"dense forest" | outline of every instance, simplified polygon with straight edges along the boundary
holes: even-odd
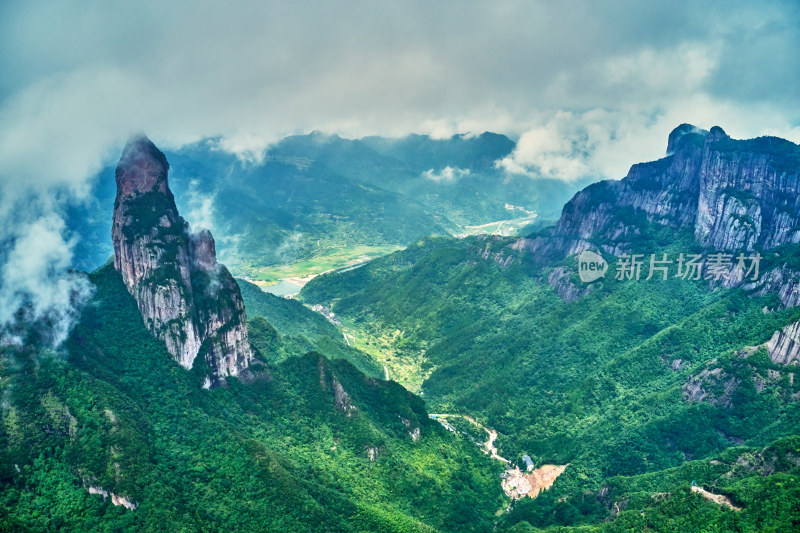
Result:
[[[144,327],[135,304],[115,270],[109,264],[90,276],[97,290],[63,351],[54,352],[40,346],[36,328],[29,329],[24,346],[5,346],[2,350],[3,422],[0,426],[0,531],[162,531],[167,523],[171,531],[271,530],[276,531],[487,531],[503,501],[497,478],[499,471],[466,439],[455,439],[427,416],[423,402],[398,385],[368,377],[343,359],[330,360],[318,352],[305,352],[290,330],[284,333],[253,312],[253,345],[270,351],[260,355],[248,384],[232,378],[228,387],[207,391],[197,387],[197,376],[179,367]],[[136,505],[135,511],[112,504],[111,494]],[[88,492],[90,487],[108,492],[108,498]],[[264,314],[279,312],[262,302]]]
[[[499,431],[498,447],[507,458],[530,454],[537,464],[550,463],[570,465],[551,490],[534,500],[522,499],[500,523],[517,531],[552,525],[599,524],[616,517],[601,530],[651,529],[660,531],[719,530],[788,530],[800,523],[797,429],[800,425],[799,382],[795,381],[792,370],[771,362],[762,346],[775,331],[799,318],[800,310],[779,308],[776,296],[749,295],[740,289],[727,290],[703,280],[667,279],[616,280],[617,263],[610,264],[608,276],[588,286],[588,293],[576,302],[564,302],[545,282],[559,263],[539,270],[526,252],[514,249],[514,240],[486,236],[467,239],[430,238],[353,271],[317,277],[300,293],[305,302],[329,304],[343,323],[398,359],[410,352],[424,358],[430,373],[421,388],[432,412],[459,412],[473,416]],[[649,234],[640,244],[659,254],[694,248],[689,236]],[[727,496],[745,509],[738,513],[705,501],[689,490],[692,482]],[[688,384],[700,384],[704,398],[690,397]]]

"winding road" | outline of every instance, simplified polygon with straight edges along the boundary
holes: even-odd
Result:
[[[464,419],[468,421],[472,424],[486,432],[488,436],[488,440],[483,444],[484,452],[490,455],[494,459],[496,459],[506,463],[510,463],[509,460],[499,455],[494,444],[498,435],[495,430],[487,428],[470,416],[458,414],[430,414],[430,416],[442,421],[446,423],[448,417],[455,417]]]

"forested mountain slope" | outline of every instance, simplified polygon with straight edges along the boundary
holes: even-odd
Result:
[[[780,140],[733,141],[717,128],[672,139],[673,154],[658,162],[634,166],[626,180],[591,185],[570,201],[557,225],[524,239],[488,237],[426,239],[356,270],[317,277],[300,293],[305,303],[329,305],[346,326],[370,341],[392,361],[403,361],[406,353],[425,359],[424,397],[434,412],[459,412],[473,416],[499,431],[498,447],[505,457],[533,456],[535,462],[570,465],[545,497],[520,502],[503,525],[592,524],[619,515],[606,529],[623,526],[669,531],[693,530],[688,524],[715,524],[718,531],[793,527],[800,515],[793,497],[798,491],[796,435],[800,434],[800,380],[796,379],[796,258],[799,251],[790,226],[797,214],[797,186],[796,145]],[[726,251],[731,261],[717,276],[687,276],[680,254],[708,257]],[[579,280],[577,253],[589,249],[608,261],[607,274],[590,284]],[[691,481],[727,494],[744,511],[731,511],[689,492]],[[783,449],[767,468],[736,469],[767,446]],[[739,253],[761,257],[759,279],[736,268]],[[643,258],[640,278],[624,275],[634,252]],[[648,280],[650,256],[671,261]],[[691,514],[683,526],[677,516]],[[776,507],[763,506],[764,497]]]
[[[465,439],[455,439],[428,416],[423,401],[397,384],[376,378],[382,369],[366,355],[346,345],[333,325],[298,303],[278,299],[243,281],[245,296],[224,265],[217,263],[213,236],[208,231],[194,232],[179,214],[168,181],[169,165],[165,157],[145,136],[131,138],[117,166],[113,229],[114,259],[87,277],[94,296],[82,305],[79,321],[63,345],[52,345],[52,326],[45,320],[21,322],[0,345],[0,530],[171,531],[487,531],[503,504],[496,465]]]
[[[80,530],[85,531],[129,530],[160,531],[167,523],[174,530],[379,531],[490,530],[494,512],[502,505],[496,469],[471,443],[454,439],[427,416],[423,402],[396,385],[366,377],[345,361],[330,361],[319,353],[292,353],[280,363],[266,364],[261,354],[251,366],[257,377],[250,385],[229,377],[229,388],[204,390],[197,386],[197,376],[177,365],[163,345],[144,328],[136,304],[110,264],[90,276],[97,291],[62,353],[37,347],[36,331],[31,329],[24,348],[2,347],[3,423],[0,427],[0,529],[18,531]],[[256,349],[269,341],[256,329],[250,332]],[[107,499],[90,492],[90,487],[110,492]],[[112,504],[112,492],[115,502],[128,501],[134,509]]]

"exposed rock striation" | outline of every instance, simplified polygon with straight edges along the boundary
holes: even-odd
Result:
[[[248,337],[245,311],[239,288],[226,268],[217,262],[213,236],[207,231],[191,234],[187,223],[179,215],[167,181],[169,165],[163,153],[145,136],[136,136],[127,143],[116,170],[117,193],[114,210],[112,232],[115,269],[120,272],[130,294],[135,298],[145,324],[154,335],[164,341],[168,350],[179,364],[187,369],[194,368],[198,354],[208,369],[204,386],[222,384],[225,377],[238,375],[247,368],[253,355]]]
[[[671,242],[677,232],[683,233],[709,251],[735,253],[770,250],[779,246],[800,242],[800,145],[774,137],[764,137],[748,140],[733,140],[719,126],[707,131],[683,123],[669,135],[667,157],[652,162],[633,165],[625,178],[619,181],[609,180],[590,185],[575,195],[565,206],[556,226],[515,242],[514,249],[529,249],[534,260],[543,264],[555,262],[588,249],[615,256],[625,253],[644,253],[640,243],[659,234]],[[760,283],[745,287],[760,293],[779,292],[783,306],[797,305],[800,295],[798,288],[800,276],[795,270],[783,267],[762,272]],[[726,286],[748,285],[748,281],[732,272]],[[555,276],[550,285],[561,283],[563,276]]]
[[[776,331],[766,345],[767,350],[771,360],[774,364],[791,365],[800,365],[800,322],[795,322],[780,330]]]
[[[667,157],[653,162],[633,165],[625,178],[619,181],[609,180],[591,185],[578,193],[566,205],[556,226],[545,232],[527,239],[523,244],[544,260],[580,252],[588,248],[597,248],[614,255],[631,251],[629,246],[642,231],[642,221],[678,230],[689,229],[700,244],[713,250],[742,251],[773,248],[783,244],[800,243],[800,147],[789,141],[773,137],[764,137],[748,140],[733,140],[718,126],[708,132],[684,123],[670,134]]]

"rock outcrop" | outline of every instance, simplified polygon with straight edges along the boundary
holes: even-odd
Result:
[[[746,253],[770,250],[782,245],[800,242],[800,145],[774,137],[764,137],[748,140],[733,140],[719,126],[706,131],[684,123],[669,135],[667,157],[652,162],[633,165],[625,178],[619,181],[609,180],[590,185],[575,195],[565,206],[557,224],[553,227],[518,241],[512,247],[517,250],[527,249],[536,263],[550,264],[589,249],[613,256],[629,253],[646,253],[660,233],[663,242],[673,242],[677,233],[684,234],[710,252]],[[800,275],[797,270],[784,266],[762,270],[759,283],[751,283],[739,273],[731,272],[722,283],[726,287],[742,285],[761,294],[769,292],[779,293],[784,306],[796,306],[800,298]],[[557,276],[550,282],[560,293],[564,291],[562,276]],[[566,294],[570,298],[576,297],[573,291]]]
[[[800,366],[800,322],[795,322],[780,330],[776,331],[766,345],[771,361],[776,364]]]
[[[619,181],[609,180],[591,185],[578,193],[566,205],[556,226],[543,233],[525,240],[522,244],[543,261],[558,258],[592,248],[614,255],[631,251],[631,245],[642,232],[643,224],[649,223],[677,230],[687,229],[692,231],[696,240],[706,248],[718,251],[747,251],[773,248],[783,244],[800,242],[800,147],[789,141],[773,137],[762,137],[750,140],[733,140],[718,126],[708,132],[684,123],[670,134],[667,157],[653,162],[633,165],[625,178]]]
[[[667,149],[666,153],[668,156],[674,154],[681,139],[688,134],[699,134],[703,136],[707,136],[709,132],[693,125],[684,123],[675,128],[669,135]]]
[[[693,403],[706,401],[712,405],[720,405],[730,409],[734,394],[741,384],[741,380],[724,372],[722,368],[714,366],[717,360],[712,360],[708,367],[701,371],[698,375],[692,376],[682,388],[684,399],[689,402]]]
[[[252,357],[252,351],[248,337],[244,304],[237,284],[227,269],[216,261],[215,243],[209,231],[190,233],[188,224],[179,216],[167,179],[169,165],[163,153],[145,136],[136,136],[127,143],[116,170],[117,193],[114,210],[112,232],[115,269],[121,273],[124,283],[137,303],[146,327],[158,338],[164,341],[169,352],[182,367],[193,368],[199,354],[208,368],[204,386],[223,384],[226,376],[235,376],[246,370]]]

